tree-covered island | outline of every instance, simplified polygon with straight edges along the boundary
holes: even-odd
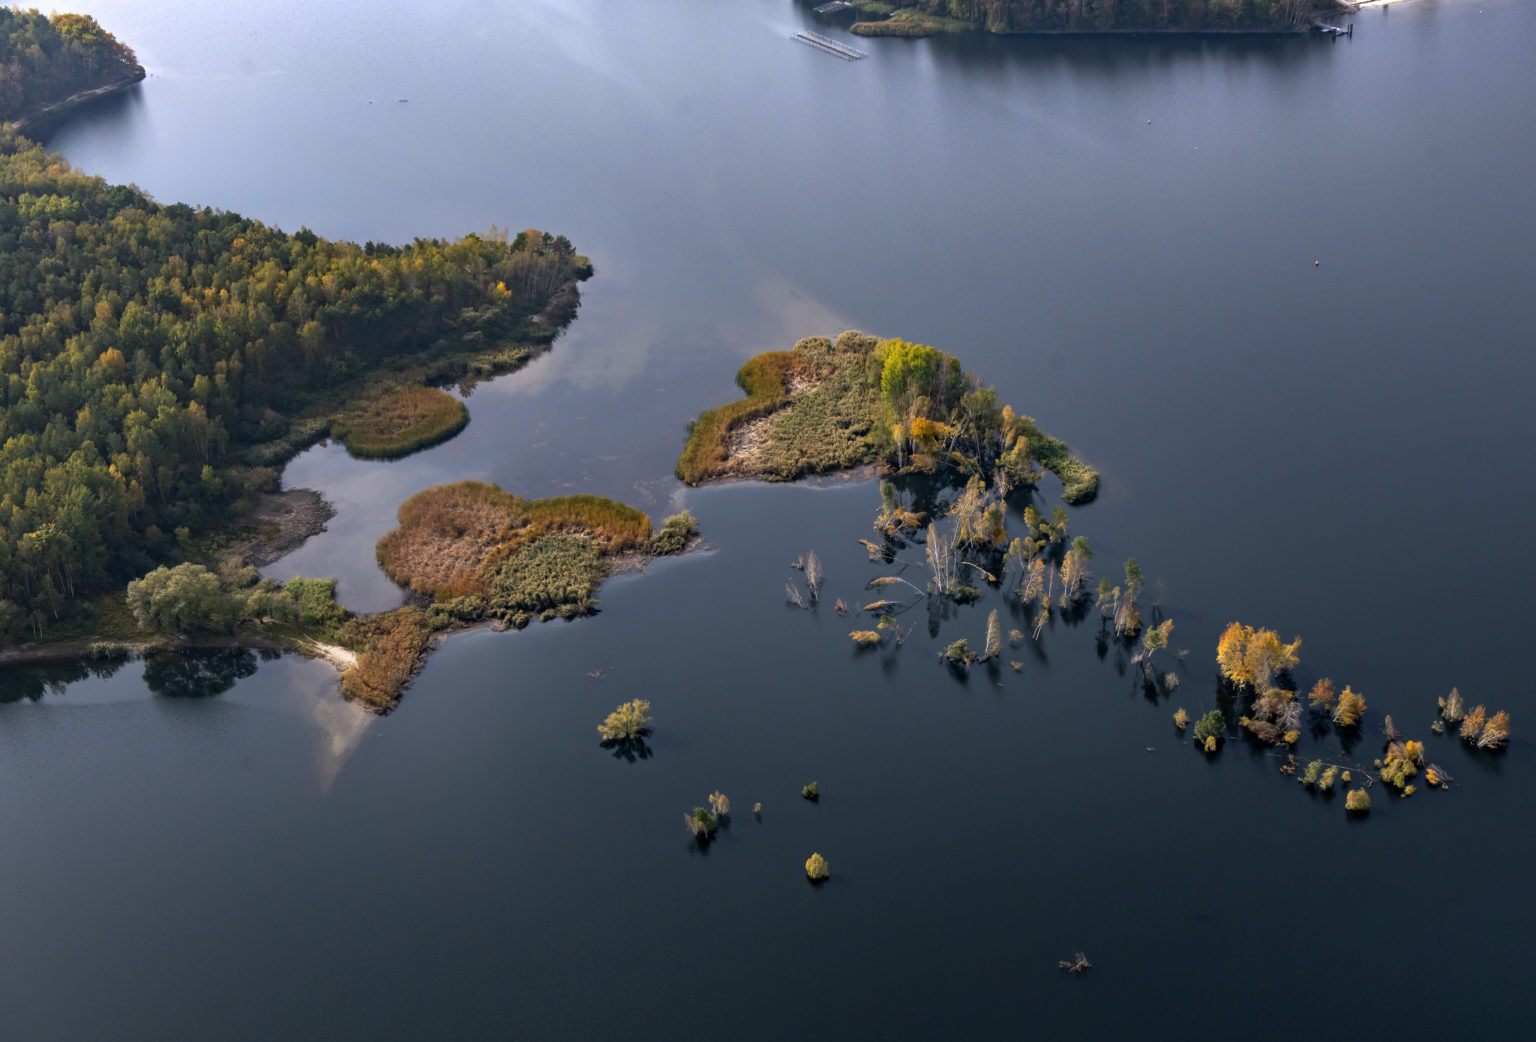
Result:
[[[1314,20],[1347,11],[1348,6],[1335,0],[894,0],[850,0],[860,19],[850,29],[856,34],[870,36],[928,36],[940,33],[978,29],[997,34],[1200,33],[1286,33],[1307,31]]]
[[[0,6],[0,126],[23,132],[36,122],[86,100],[124,88],[143,79],[146,73],[130,48],[115,39],[88,15],[55,13],[45,16],[36,11]]]

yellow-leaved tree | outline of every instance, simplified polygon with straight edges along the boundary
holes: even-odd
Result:
[[[1276,632],[1268,629],[1256,629],[1234,621],[1225,630],[1218,641],[1217,660],[1223,676],[1233,684],[1263,691],[1271,687],[1276,676],[1284,671],[1295,667],[1299,661],[1298,651],[1301,645],[1299,637],[1289,644],[1282,643]]]

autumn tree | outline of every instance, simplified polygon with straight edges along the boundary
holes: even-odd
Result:
[[[1237,622],[1232,622],[1218,640],[1217,659],[1223,676],[1234,685],[1262,691],[1274,686],[1273,681],[1279,674],[1296,666],[1299,660],[1297,652],[1301,644],[1300,637],[1285,645],[1274,631],[1249,627]]]
[[[1362,696],[1354,692],[1350,686],[1346,685],[1345,689],[1339,696],[1337,704],[1332,715],[1333,722],[1340,727],[1353,727],[1358,725],[1366,710],[1366,703]]]
[[[1487,720],[1477,741],[1478,748],[1487,749],[1496,749],[1502,747],[1507,740],[1510,732],[1510,717],[1506,711],[1500,711]]]
[[[1334,683],[1330,678],[1323,678],[1314,685],[1308,696],[1309,706],[1313,709],[1319,709],[1332,714],[1337,695]]]
[[[1003,643],[1003,632],[999,619],[998,612],[994,608],[988,616],[985,642],[982,660],[989,660],[999,658]]]
[[[1464,740],[1474,744],[1478,742],[1486,722],[1486,711],[1484,706],[1480,704],[1464,715],[1460,729],[1460,737]]]
[[[641,699],[636,699],[616,707],[597,728],[601,737],[604,742],[627,742],[639,739],[649,732],[652,721],[650,716],[651,702]]]
[[[1458,689],[1453,687],[1448,696],[1438,699],[1442,718],[1446,721],[1452,723],[1459,723],[1464,717],[1466,712],[1463,698]]]
[[[805,864],[806,875],[810,880],[818,882],[829,878],[829,866],[827,861],[822,855],[813,852]]]

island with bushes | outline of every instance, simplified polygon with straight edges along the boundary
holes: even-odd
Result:
[[[1223,33],[1273,34],[1309,31],[1313,22],[1351,9],[1336,0],[1067,0],[895,0],[850,0],[859,17],[850,30],[857,35],[921,37],[946,32],[981,30],[997,34],[1072,34]]]
[[[1001,402],[995,390],[962,369],[958,360],[943,350],[848,330],[834,339],[820,336],[803,339],[791,350],[759,354],[742,366],[736,378],[747,398],[707,411],[691,424],[687,443],[677,466],[677,476],[690,486],[730,477],[785,481],[867,466],[906,475],[951,471],[1017,487],[1035,483],[1042,467],[1061,479],[1066,503],[1083,504],[1097,496],[1099,474],[1069,451],[1065,443],[1042,432],[1034,421]]]

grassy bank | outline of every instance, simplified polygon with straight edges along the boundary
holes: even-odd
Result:
[[[857,21],[849,28],[856,35],[867,36],[925,37],[947,32],[958,32],[977,28],[974,24],[962,20],[883,3],[855,3],[855,8],[863,15],[883,16],[879,20]]]
[[[961,475],[1005,473],[1012,486],[1034,484],[1042,467],[1063,481],[1063,498],[1070,503],[1085,503],[1096,496],[1099,476],[1061,441],[1041,431],[1032,419],[1000,404],[994,391],[963,371],[955,358],[934,348],[848,331],[834,340],[816,336],[800,341],[792,351],[761,354],[742,367],[737,380],[749,397],[702,414],[694,424],[676,470],[680,479],[692,485],[733,477],[785,481],[879,463],[896,472],[931,473],[948,468]]]
[[[465,404],[439,388],[407,386],[389,391],[336,418],[331,427],[331,435],[342,442],[350,454],[359,458],[388,459],[399,458],[449,439],[463,429],[470,420]]]

